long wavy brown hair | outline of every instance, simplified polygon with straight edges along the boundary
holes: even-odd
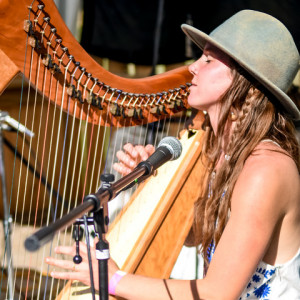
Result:
[[[221,98],[221,107],[217,135],[214,134],[210,125],[208,114],[205,127],[204,147],[201,155],[206,166],[206,172],[201,179],[203,183],[203,192],[195,204],[195,210],[194,221],[189,240],[194,245],[201,245],[201,249],[206,265],[208,264],[208,256],[212,243],[216,246],[220,239],[229,217],[231,206],[231,197],[236,182],[247,158],[254,152],[256,147],[262,140],[271,139],[282,147],[278,150],[290,156],[295,162],[299,172],[300,166],[299,145],[296,137],[294,124],[284,113],[282,108],[275,99],[247,74],[232,68],[233,81],[230,87]],[[238,115],[235,128],[229,137],[226,129],[231,123],[229,115],[233,108]],[[216,172],[214,170],[219,159],[224,153],[228,156]],[[227,142],[226,149],[222,149],[224,137]]]

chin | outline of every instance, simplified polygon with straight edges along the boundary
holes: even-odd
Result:
[[[199,110],[206,110],[203,104],[202,106],[201,103],[198,102],[200,101],[195,102],[197,101],[188,101],[188,104],[193,108]]]
[[[190,98],[190,96],[188,99],[188,103],[191,107],[196,108],[199,106],[199,97],[195,98]]]

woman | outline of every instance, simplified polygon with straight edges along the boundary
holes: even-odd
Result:
[[[120,272],[112,260],[109,265],[110,289],[111,293],[129,299],[300,299],[300,181],[299,174],[300,166],[299,149],[291,119],[300,119],[300,112],[286,93],[298,69],[299,61],[299,54],[291,36],[285,27],[279,21],[268,15],[254,11],[246,10],[238,13],[214,30],[209,36],[191,26],[183,25],[183,31],[203,50],[203,55],[188,68],[193,76],[188,102],[191,106],[207,112],[205,141],[202,153],[208,163],[205,179],[198,182],[205,182],[204,187],[205,192],[196,203],[194,224],[188,240],[193,245],[201,244],[206,266],[206,273],[204,279],[193,281],[155,279]],[[85,264],[77,267],[79,272],[51,272],[52,276],[57,278],[78,279],[88,284],[87,268]],[[73,266],[72,262],[48,258],[47,263],[72,270]],[[116,168],[130,166],[130,146],[128,152],[121,155],[122,161]],[[74,249],[69,247],[58,247],[55,252],[74,255]],[[147,150],[142,149],[142,155],[147,154]]]

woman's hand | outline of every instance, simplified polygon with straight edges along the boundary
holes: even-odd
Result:
[[[142,161],[147,160],[147,159],[150,155],[154,153],[155,149],[153,145],[148,144],[147,146],[137,145],[135,146],[129,143],[123,146],[124,151],[121,150],[116,153],[117,157],[119,160],[119,162],[114,164],[114,169],[118,172],[123,175],[127,175],[128,174]]]
[[[82,258],[82,262],[80,264],[76,264],[71,260],[63,260],[51,257],[47,257],[45,260],[47,264],[60,268],[65,270],[55,270],[50,273],[51,276],[58,279],[77,280],[89,286],[91,285],[90,281],[90,277],[88,261],[87,250],[86,244],[80,242],[80,254]],[[95,289],[99,290],[98,264],[96,257],[95,248],[91,247],[91,253],[93,269],[94,283]],[[76,254],[76,248],[75,244],[72,246],[59,246],[54,249],[57,254],[62,254],[67,256],[74,257]],[[114,273],[119,269],[116,264],[112,259],[109,259],[108,264],[109,280]]]

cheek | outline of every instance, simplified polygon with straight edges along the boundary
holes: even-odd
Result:
[[[223,65],[221,65],[221,66],[211,73],[210,79],[213,86],[218,88],[218,90],[224,90],[224,92],[228,89],[232,82],[232,77],[231,70],[227,67]]]
[[[210,87],[208,92],[211,96],[217,98],[215,99],[220,99],[220,98],[228,89],[231,86],[232,82],[232,76],[229,68],[224,70],[220,70],[220,72],[216,72],[210,77],[210,81],[209,85]]]
[[[232,78],[231,76],[230,69],[226,68],[215,69],[210,72],[205,72],[198,77],[197,86],[192,86],[190,89],[190,94],[188,100],[188,102],[192,107],[205,110],[211,105],[215,104],[226,91],[230,86],[232,82]]]
[[[207,85],[203,84],[204,85],[199,85],[191,88],[190,90],[190,94],[188,98],[188,102],[191,107],[201,110],[207,110],[209,106],[213,105],[216,101],[217,98],[216,95],[215,89],[208,88]]]

